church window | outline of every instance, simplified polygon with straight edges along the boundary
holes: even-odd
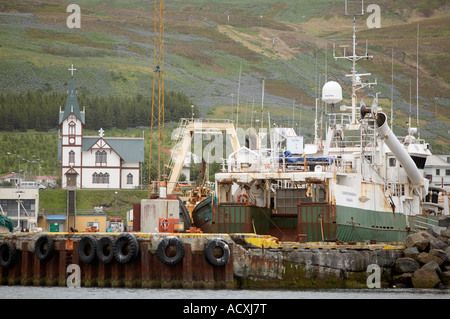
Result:
[[[72,149],[69,153],[69,162],[70,164],[74,164],[75,162],[75,153]]]
[[[75,135],[76,133],[76,125],[73,121],[69,123],[69,135]]]
[[[103,183],[104,181],[103,177],[103,173],[99,173],[99,179],[98,183]]]
[[[106,164],[107,162],[107,155],[106,151],[97,151],[96,154],[96,164]]]
[[[109,184],[109,173],[105,173],[103,177],[103,180],[105,184]]]
[[[92,183],[98,183],[98,175],[99,174],[95,173],[91,176],[94,177],[92,179]]]
[[[133,184],[133,176],[130,172],[127,176],[127,184]]]

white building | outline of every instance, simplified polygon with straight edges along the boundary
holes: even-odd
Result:
[[[430,180],[430,184],[436,186],[445,188],[448,192],[450,189],[450,155],[432,155],[427,158],[425,165],[424,172],[425,177]]]
[[[131,189],[139,186],[142,166],[144,159],[144,138],[130,138],[104,137],[104,131],[100,127],[99,136],[83,136],[83,130],[85,123],[85,111],[80,111],[73,79],[73,66],[71,67],[72,77],[65,108],[59,115],[60,133],[58,148],[58,158],[61,163],[61,180],[62,188],[97,189]]]

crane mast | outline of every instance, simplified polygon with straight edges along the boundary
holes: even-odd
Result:
[[[153,130],[157,125],[158,133],[158,147],[157,152],[158,160],[155,168],[156,172],[155,185],[156,191],[161,185],[162,180],[165,186],[165,179],[166,174],[165,169],[165,160],[164,143],[165,139],[164,134],[164,14],[164,0],[155,0],[154,15],[154,52],[153,56],[154,58],[152,98],[151,126],[150,131],[149,168],[149,185],[151,182],[152,162]],[[150,198],[151,189],[150,184],[148,190],[148,198]]]

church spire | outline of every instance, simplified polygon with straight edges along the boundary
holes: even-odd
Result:
[[[66,101],[66,105],[64,110],[64,114],[60,115],[60,119],[59,123],[61,124],[69,115],[73,113],[84,125],[85,123],[85,116],[84,112],[81,112],[79,106],[77,98],[77,92],[74,86],[73,72],[77,69],[74,69],[73,64],[70,66],[72,67],[67,70],[71,71],[71,80],[70,87],[68,91],[68,96]]]

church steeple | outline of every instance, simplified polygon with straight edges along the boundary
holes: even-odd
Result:
[[[74,86],[73,71],[77,70],[73,68],[73,63],[70,69],[67,70],[71,71],[71,80],[70,87],[68,91],[68,95],[64,112],[60,112],[59,124],[61,124],[69,115],[73,113],[83,124],[84,126],[85,122],[85,113],[80,111],[80,109],[77,98],[77,92]]]

